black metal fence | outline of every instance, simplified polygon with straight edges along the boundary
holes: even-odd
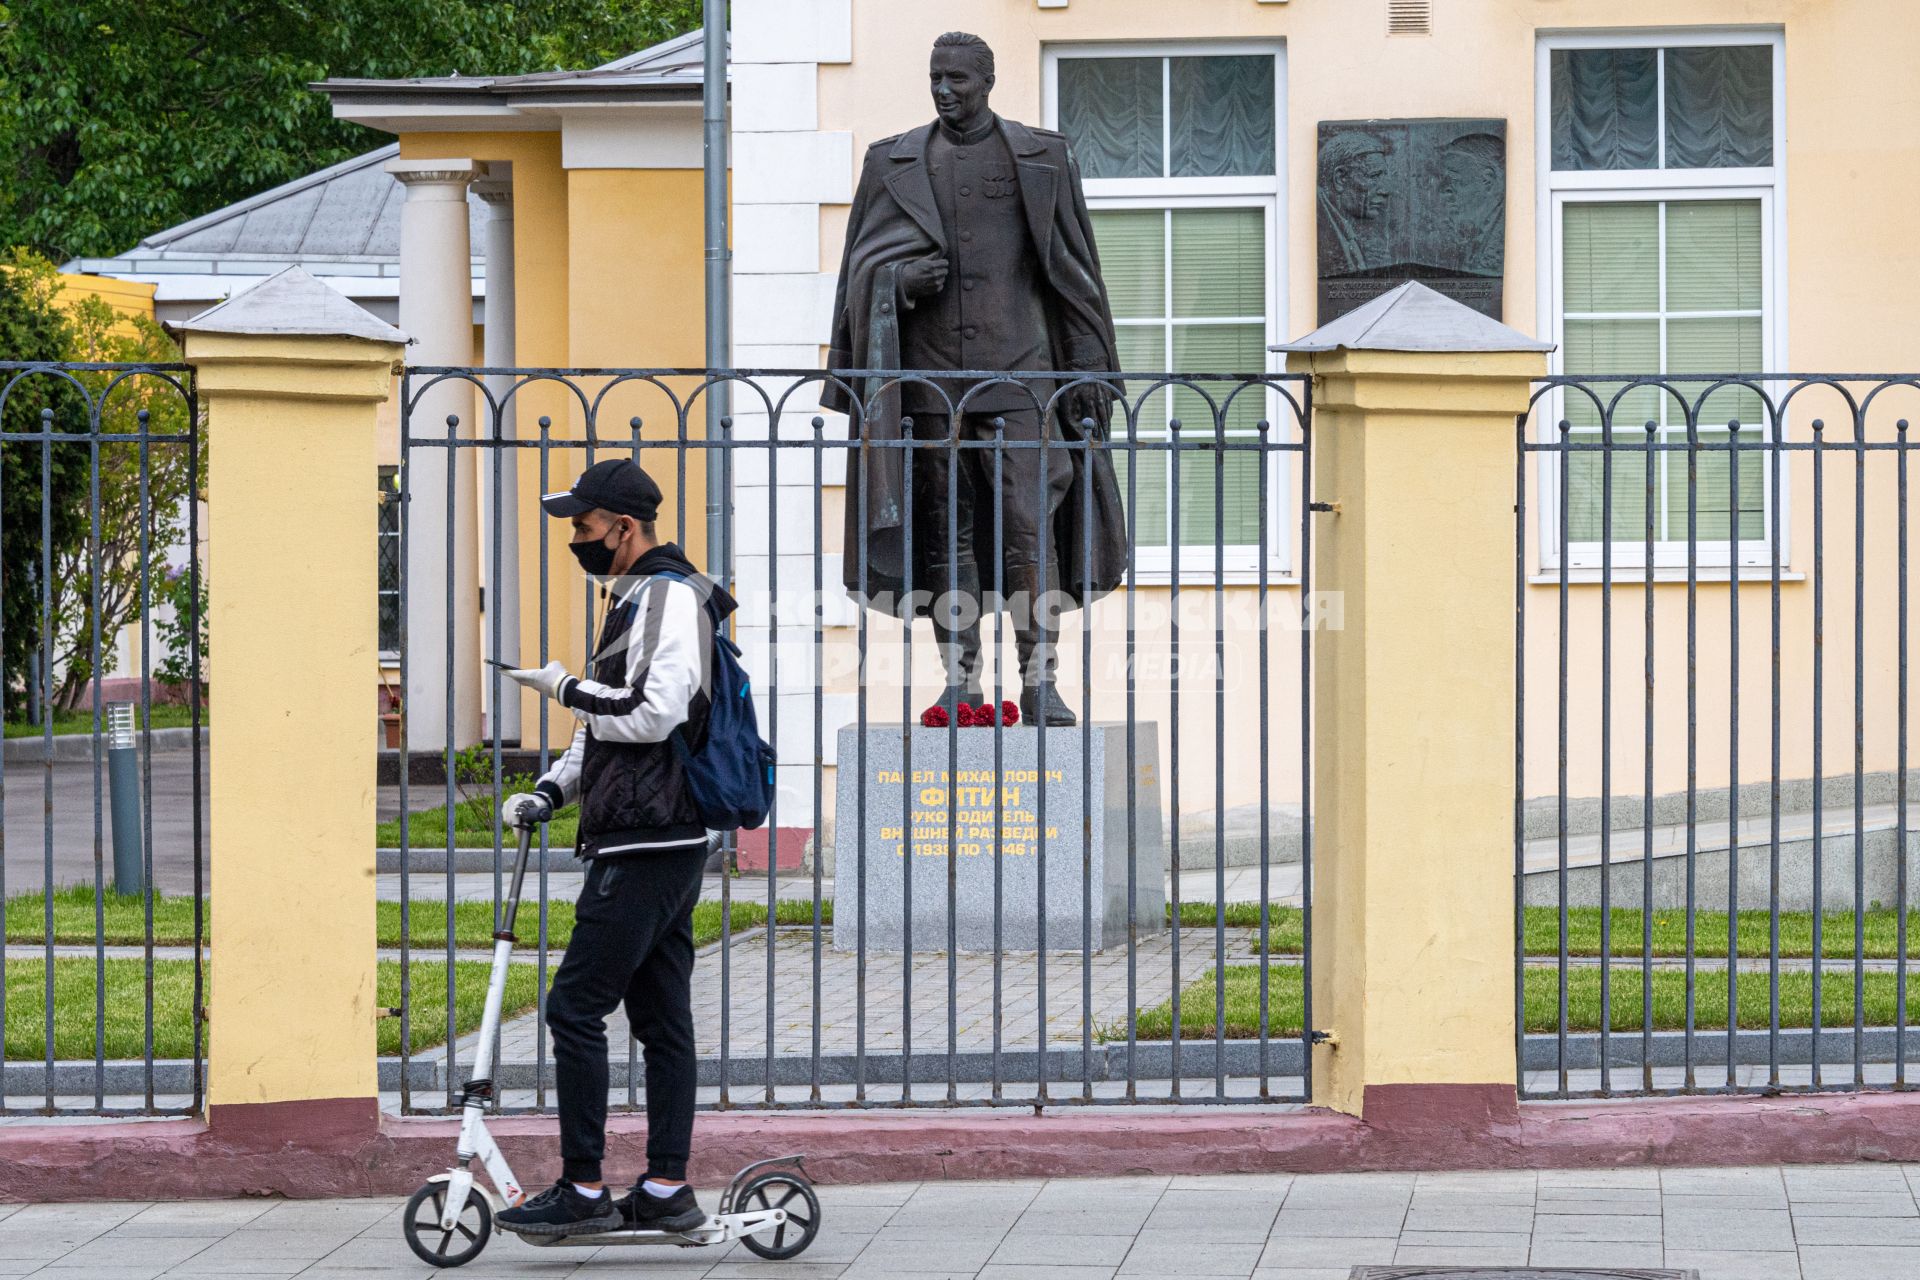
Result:
[[[1909,868],[1909,421],[1920,408],[1920,381],[1911,376],[1686,374],[1555,378],[1540,386],[1519,427],[1516,486],[1516,1007],[1523,1095],[1555,1098],[1684,1093],[1761,1093],[1908,1086]]]
[[[0,1024],[6,1036],[0,1075],[0,1114],[176,1114],[198,1110],[204,1077],[204,858],[199,535],[202,424],[189,368],[171,364],[0,364],[0,641],[7,736],[0,763],[0,898],[5,901],[6,944],[0,951]],[[110,671],[116,642],[136,649],[131,670]]]
[[[1306,496],[1311,414],[1305,379],[1268,374],[1127,375],[1107,428],[1058,421],[1080,382],[1033,394],[1030,374],[875,375],[862,372],[409,368],[403,385],[398,663],[408,695],[395,780],[399,821],[381,865],[397,874],[399,1050],[382,1071],[409,1113],[454,1107],[485,981],[484,959],[513,846],[497,817],[499,799],[551,765],[573,727],[522,702],[518,742],[507,736],[514,686],[470,647],[533,666],[594,651],[595,600],[528,498],[567,487],[581,468],[607,456],[635,457],[670,490],[661,536],[703,541],[701,474],[724,461],[734,486],[723,515],[728,559],[705,567],[743,602],[732,627],[748,653],[764,734],[780,750],[780,788],[767,830],[719,842],[698,908],[695,986],[703,1106],[782,1108],[1302,1101],[1311,1016],[1308,689],[1314,609]],[[1001,481],[1037,451],[1036,484],[1065,455],[1081,512],[1098,507],[1107,464],[1127,515],[1119,588],[1088,610],[1066,614],[1058,636],[1062,692],[1081,715],[1076,728],[924,726],[920,713],[942,688],[925,634],[851,602],[842,580],[864,581],[886,553],[869,536],[886,458],[899,460],[902,594],[930,561],[914,550],[917,471],[943,468],[946,562],[959,560],[956,501],[966,466],[996,538],[1009,528]],[[543,1004],[579,877],[566,839],[543,829],[529,906],[540,927],[513,983],[493,1077],[506,1111],[554,1105]],[[1089,523],[1041,521],[1039,562],[1099,578]],[[1002,615],[989,614],[987,691],[993,704],[1018,699]],[[610,1020],[616,1106],[641,1102],[636,1046],[618,1016]],[[903,385],[943,410],[939,432],[916,431]],[[468,574],[486,579],[488,614],[475,620],[455,590]],[[704,439],[706,397],[730,386],[733,414]],[[1024,431],[1016,408],[964,417],[1007,387],[1028,398]],[[847,393],[856,426],[815,409],[824,385]],[[999,564],[981,564],[982,590],[1006,587]],[[478,696],[491,718],[462,735]],[[969,918],[992,932],[984,944],[966,937]],[[1012,796],[1022,768],[1037,792]],[[1108,895],[1126,903],[1116,932]]]

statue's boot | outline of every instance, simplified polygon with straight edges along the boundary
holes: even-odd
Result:
[[[981,635],[978,614],[979,589],[977,568],[965,562],[955,572],[938,563],[932,566],[938,594],[930,611],[935,638],[946,675],[946,687],[935,705],[944,709],[951,723],[957,723],[959,703],[979,706],[986,701],[981,682]],[[961,597],[972,603],[963,607]]]
[[[1070,727],[1078,724],[1075,712],[1066,704],[1059,694],[1055,683],[1050,680],[1038,685],[1023,686],[1020,703],[1021,717],[1026,724],[1050,727]]]
[[[1055,682],[1058,631],[1049,611],[1042,606],[1037,566],[1009,566],[1010,588],[1025,598],[1015,603],[1015,640],[1022,676],[1020,710],[1023,722],[1044,727],[1069,727],[1077,724],[1077,716],[1059,695]]]

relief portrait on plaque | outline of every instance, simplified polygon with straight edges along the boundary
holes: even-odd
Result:
[[[1506,121],[1493,119],[1321,121],[1317,164],[1318,322],[1324,324],[1409,280],[1417,280],[1493,318],[1502,319],[1503,299],[1506,173]]]

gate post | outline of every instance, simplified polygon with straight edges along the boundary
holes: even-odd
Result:
[[[375,423],[407,338],[295,266],[180,326],[208,418],[211,885],[207,1111],[216,1128],[299,1132],[306,1147],[377,1123],[375,893],[375,722],[372,713],[376,650]]]
[[[1379,1123],[1438,1123],[1512,1112],[1517,1102],[1514,1015],[1514,531],[1515,423],[1552,349],[1412,282],[1287,346],[1290,372],[1313,375],[1313,499],[1334,509],[1314,516],[1312,578],[1317,590],[1343,593],[1343,627],[1315,636],[1313,694],[1315,923],[1311,964],[1315,1027],[1331,1034],[1313,1053],[1312,1100]]]

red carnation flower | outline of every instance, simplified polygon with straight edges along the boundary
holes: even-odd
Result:
[[[924,710],[920,718],[921,726],[935,729],[947,727],[949,723],[949,717],[945,707],[935,704]],[[963,703],[961,710],[964,717],[965,708]]]
[[[1001,705],[1001,724],[1008,726],[1017,725],[1020,719],[1019,709],[1014,701],[1003,701]]]

